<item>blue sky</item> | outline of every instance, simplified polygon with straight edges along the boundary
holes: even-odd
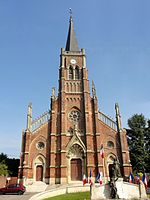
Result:
[[[87,57],[87,65],[89,73],[90,85],[93,79],[96,86],[99,103],[99,109],[106,114],[115,118],[115,102],[119,102],[122,118],[123,127],[127,127],[127,119],[136,113],[143,113],[146,118],[150,118],[150,91],[149,93],[150,80],[150,11],[149,13],[150,4],[149,0],[76,0],[66,0],[62,1],[58,0],[0,0],[0,96],[0,151],[19,158],[21,142],[21,131],[26,128],[26,122],[27,106],[30,101],[33,105],[33,117],[34,119],[49,109],[51,92],[51,89],[54,85],[58,90],[58,74],[60,49],[65,46],[67,36],[69,21],[69,8],[72,7],[76,35],[78,42],[80,48],[85,48]]]

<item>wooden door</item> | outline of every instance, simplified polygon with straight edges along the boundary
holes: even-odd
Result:
[[[71,162],[71,180],[75,180],[73,181],[78,180],[82,180],[82,163],[81,159],[72,159]]]
[[[38,165],[36,168],[36,181],[43,181],[43,166],[42,165]]]

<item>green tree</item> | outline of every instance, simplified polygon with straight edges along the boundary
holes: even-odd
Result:
[[[1,176],[5,176],[9,175],[9,173],[8,166],[5,164],[4,159],[1,163],[0,161],[0,174]]]
[[[2,153],[0,153],[0,162],[5,161],[7,160],[8,156],[6,154]]]
[[[0,156],[0,175],[7,176],[9,174],[8,167],[6,163],[7,157],[7,155],[3,153],[1,153]]]
[[[128,125],[130,129],[127,129],[128,142],[129,146],[130,155],[132,167],[133,167],[133,171],[142,171],[140,172],[146,171],[148,172],[150,166],[149,165],[148,161],[150,156],[147,148],[149,141],[148,139],[149,135],[147,132],[148,132],[148,129],[146,125],[147,124],[147,120],[145,119],[144,115],[140,114],[136,114],[129,118],[128,121]]]
[[[150,120],[147,121],[148,127],[146,129],[145,133],[145,137],[146,141],[145,146],[147,153],[146,161],[147,167],[148,169],[149,167],[149,173],[150,171]]]
[[[15,158],[8,158],[6,162],[8,167],[8,169],[11,173],[11,176],[17,177],[18,175],[18,169],[20,162],[20,160]]]
[[[2,173],[4,173],[5,169],[6,171],[6,175],[8,175],[8,174],[12,176],[16,176],[14,177],[18,176],[18,169],[20,160],[18,159],[12,158],[8,158],[8,156],[6,154],[2,153],[0,153],[0,168]],[[1,173],[0,175],[2,175]]]

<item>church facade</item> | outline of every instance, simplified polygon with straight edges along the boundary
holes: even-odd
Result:
[[[35,120],[32,119],[32,104],[29,103],[27,117],[27,128],[22,133],[22,145],[19,172],[19,180],[23,179],[27,182],[33,181],[42,181],[48,184],[67,183],[71,183],[77,181],[81,181],[84,173],[87,177],[91,170],[93,179],[97,176],[98,172],[102,173],[104,178],[109,177],[114,160],[118,160],[120,164],[122,176],[128,176],[131,170],[130,160],[126,135],[126,131],[121,127],[121,118],[118,104],[115,104],[116,116],[116,120],[113,120],[100,111],[98,107],[98,99],[96,95],[96,89],[93,81],[92,84],[92,94],[90,94],[90,90],[88,76],[88,70],[86,64],[86,55],[84,49],[79,49],[75,34],[72,16],[70,18],[68,35],[65,49],[61,49],[59,73],[59,86],[57,96],[55,93],[55,88],[52,88],[52,93],[50,105],[50,109]],[[102,146],[104,153],[104,159],[100,155],[100,150]]]

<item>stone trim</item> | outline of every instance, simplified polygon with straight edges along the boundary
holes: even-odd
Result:
[[[103,165],[102,164],[98,164],[98,167],[103,167]]]
[[[24,164],[23,169],[28,168],[29,168],[29,165],[25,165]]]
[[[95,167],[95,165],[90,164],[88,165],[86,166],[88,167]]]
[[[56,133],[50,133],[50,136],[56,136]]]
[[[63,150],[59,151],[62,153],[66,153],[68,151]]]
[[[94,153],[96,152],[92,150],[88,150],[85,152],[90,153]]]
[[[51,154],[55,154],[57,152],[53,151],[50,151]]]
[[[132,167],[132,165],[130,164],[123,164],[123,167]]]
[[[66,168],[68,166],[64,165],[61,165],[60,168]]]
[[[64,135],[66,136],[66,133],[62,133],[60,134],[61,136]]]
[[[49,168],[55,168],[55,166],[50,165]]]
[[[85,133],[86,135],[93,136],[93,133]]]

